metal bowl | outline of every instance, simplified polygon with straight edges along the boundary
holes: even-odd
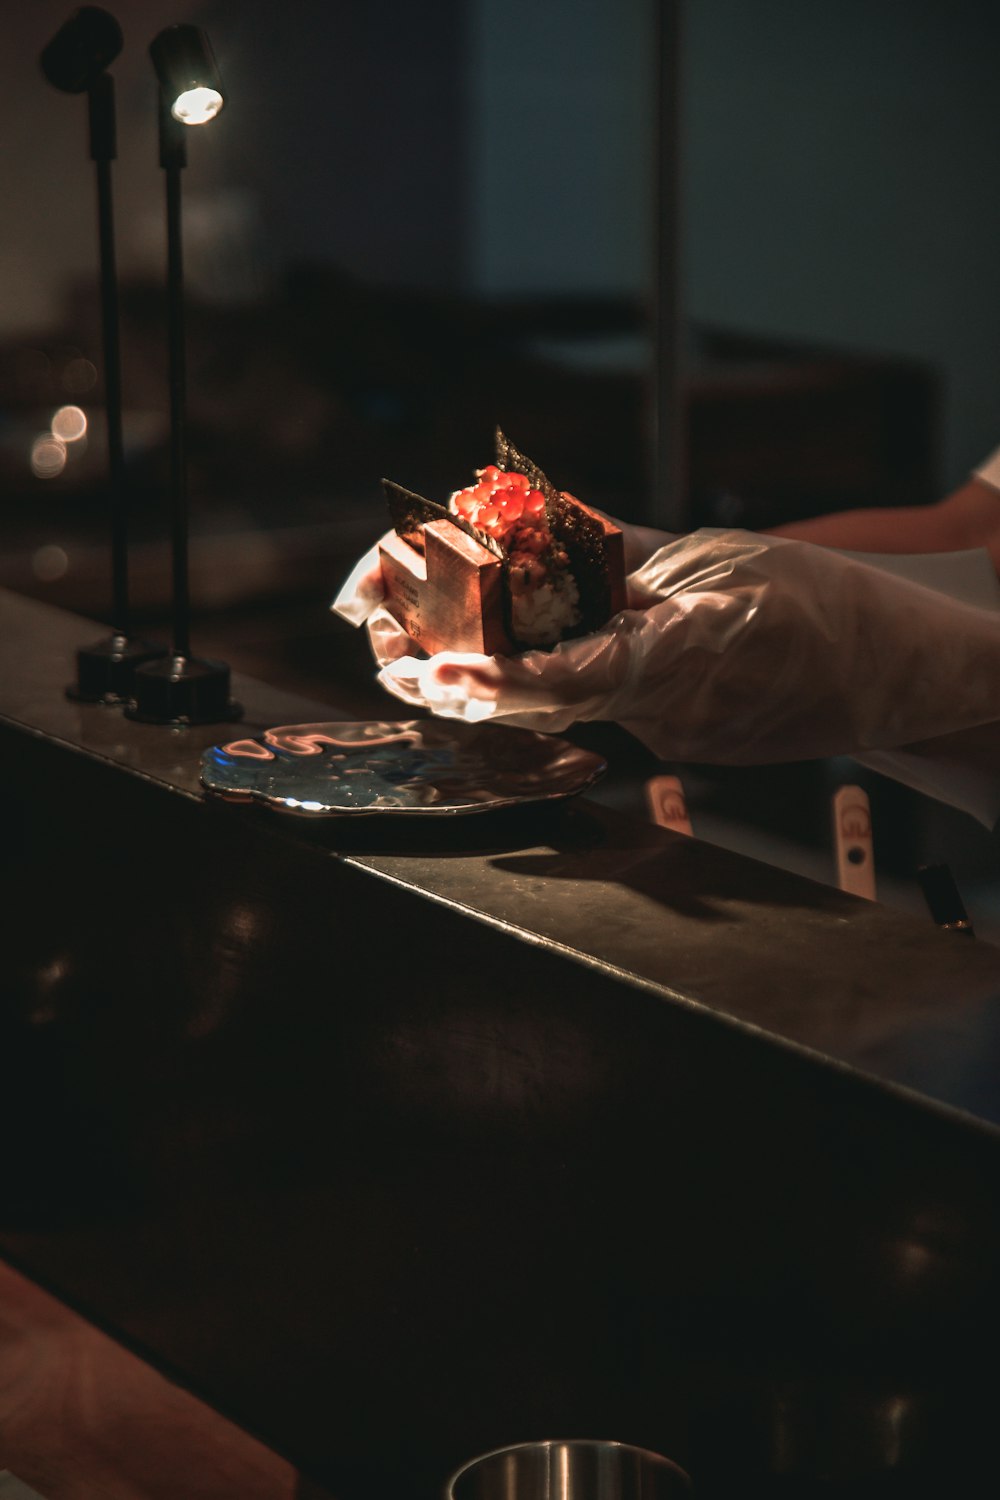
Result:
[[[673,1500],[693,1493],[690,1479],[681,1468],[657,1453],[618,1442],[579,1439],[530,1442],[496,1450],[465,1463],[447,1482],[444,1500]]]

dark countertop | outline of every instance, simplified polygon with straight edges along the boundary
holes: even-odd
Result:
[[[556,814],[536,808],[524,816],[463,819],[444,829],[376,819],[324,827],[251,809],[231,809],[233,817],[280,825],[280,837],[326,848],[339,860],[535,942],[553,945],[583,964],[606,968],[674,1002],[706,1007],[717,1017],[864,1074],[888,1087],[913,1090],[930,1103],[966,1112],[984,1123],[1000,1127],[1000,950],[695,840],[684,839],[583,801]],[[197,772],[202,749],[232,737],[226,725],[177,730],[128,722],[115,710],[74,703],[63,694],[75,648],[94,639],[94,624],[0,590],[0,718],[191,798],[204,799]],[[247,711],[240,734],[280,724],[346,718],[333,703],[313,702],[238,676],[233,689]],[[387,696],[386,718],[406,716]]]

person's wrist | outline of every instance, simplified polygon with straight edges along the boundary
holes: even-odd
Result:
[[[1000,491],[1000,447],[972,471],[972,478],[986,485],[995,490]]]

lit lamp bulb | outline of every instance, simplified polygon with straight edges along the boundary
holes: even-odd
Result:
[[[207,123],[219,113],[224,102],[223,97],[216,89],[199,85],[180,94],[171,106],[171,112],[174,118],[187,125],[193,126]]]
[[[221,79],[209,41],[205,33],[193,25],[180,24],[169,27],[159,33],[150,46],[150,55],[159,81],[163,96],[173,118],[183,124],[192,126],[208,123],[220,112],[224,102]]]

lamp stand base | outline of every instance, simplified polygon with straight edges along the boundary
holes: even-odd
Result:
[[[116,633],[77,652],[77,681],[66,689],[66,696],[75,701],[116,705],[126,702],[131,694],[134,671],[141,665],[166,656],[166,647]]]
[[[160,660],[151,661],[138,668],[133,675],[130,696],[125,708],[126,717],[141,722],[179,726],[234,721],[242,717],[243,707],[230,698],[230,668],[223,662],[190,658],[170,653]]]

